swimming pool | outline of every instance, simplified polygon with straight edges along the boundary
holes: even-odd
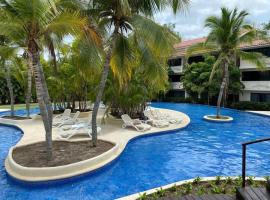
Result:
[[[60,181],[37,184],[21,183],[10,178],[6,175],[3,164],[4,158],[6,157],[8,148],[16,143],[20,136],[20,132],[13,128],[0,126],[0,154],[1,162],[0,199],[33,199],[45,200],[77,199],[75,200],[94,199],[109,200],[152,188],[168,184],[173,182],[191,178],[198,176],[204,176],[229,175],[233,176],[240,175],[241,171],[241,142],[266,137],[270,137],[269,131],[270,118],[223,108],[222,113],[234,117],[235,120],[231,123],[220,123],[207,122],[202,119],[203,114],[215,114],[215,108],[206,106],[187,104],[153,103],[151,106],[171,109],[181,111],[189,115],[191,119],[190,125],[185,129],[164,134],[139,138],[134,140],[129,143],[123,153],[117,160],[101,169],[91,173],[78,177]],[[265,142],[248,147],[247,175],[260,176],[270,175],[270,162],[269,151],[270,143]]]

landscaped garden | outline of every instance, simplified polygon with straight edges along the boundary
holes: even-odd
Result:
[[[93,0],[89,1],[65,0],[0,0],[0,180],[0,199],[115,199],[134,194],[126,199],[151,199],[198,198],[208,195],[219,198],[242,198],[238,195],[245,194],[245,177],[247,177],[247,188],[257,188],[267,197],[266,180],[270,174],[270,160],[267,160],[270,139],[268,129],[270,122],[270,117],[238,110],[269,110],[269,103],[239,102],[238,97],[245,87],[241,80],[241,73],[238,62],[244,60],[265,71],[268,67],[264,53],[246,51],[241,47],[259,40],[268,45],[268,26],[259,29],[246,21],[249,14],[244,10],[221,8],[219,15],[207,17],[204,25],[210,31],[204,41],[189,46],[185,51],[185,62],[180,81],[189,97],[185,99],[166,99],[166,94],[173,88],[169,78],[171,71],[168,60],[176,54],[177,44],[181,42],[180,34],[175,30],[175,24],[161,24],[155,20],[155,16],[167,9],[176,16],[189,9],[191,2],[187,0]],[[189,58],[202,54],[203,61],[189,63]],[[184,102],[180,103],[157,102],[161,99]],[[177,183],[193,178],[191,182]],[[206,180],[199,177],[213,177]]]

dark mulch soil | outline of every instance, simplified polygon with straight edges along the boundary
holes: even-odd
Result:
[[[184,196],[189,195],[196,195],[200,196],[204,195],[208,195],[225,194],[234,197],[236,193],[236,189],[237,187],[241,187],[242,181],[241,177],[238,178],[234,180],[230,178],[225,179],[227,180],[221,180],[218,176],[217,179],[213,181],[201,181],[200,178],[195,179],[194,181],[183,185],[178,186],[174,186],[170,188],[165,190],[161,188],[154,193],[149,195],[143,194],[141,194],[139,200],[156,200],[179,199]],[[256,181],[251,177],[249,177],[247,181],[247,186],[260,187],[265,187],[266,183],[266,181]]]
[[[2,118],[16,120],[21,120],[32,119],[28,117],[16,116],[10,117],[12,116],[2,116]]]
[[[59,141],[53,141],[53,158],[49,161],[47,161],[47,155],[45,142],[42,142],[20,147],[14,149],[13,154],[13,158],[15,162],[23,166],[30,167],[50,167],[61,166],[81,161],[92,158],[101,154],[107,151],[112,148],[114,144],[100,140],[99,140],[96,147],[92,147],[92,141],[79,141],[75,142]]]

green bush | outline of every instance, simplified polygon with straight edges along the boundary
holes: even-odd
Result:
[[[165,97],[163,101],[168,102],[183,103],[194,103],[196,102],[192,99],[188,97],[187,98],[181,97]]]
[[[269,103],[267,102],[255,102],[242,101],[242,102],[233,103],[230,107],[235,109],[242,110],[249,110],[266,111],[270,111],[270,101]]]

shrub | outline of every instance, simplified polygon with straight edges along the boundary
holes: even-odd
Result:
[[[243,102],[232,103],[230,107],[235,109],[242,110],[249,110],[266,111],[270,111],[270,103],[266,102],[255,102],[241,101]]]

